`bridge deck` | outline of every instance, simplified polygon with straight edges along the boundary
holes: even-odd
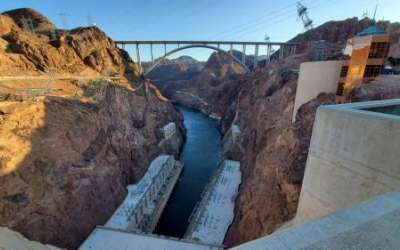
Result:
[[[284,42],[263,42],[241,41],[221,41],[193,40],[164,40],[166,41],[160,40],[122,40],[118,41],[113,41],[117,44],[156,44],[160,45],[169,44],[196,44],[200,45],[209,44],[232,45],[230,44],[239,45],[266,45],[279,46],[283,45],[294,46],[298,45],[298,43]]]

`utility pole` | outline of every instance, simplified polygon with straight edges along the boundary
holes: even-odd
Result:
[[[308,11],[307,7],[303,5],[300,1],[297,1],[297,8],[298,16],[302,21],[305,29],[308,30],[312,29],[313,27],[313,21],[309,18]]]
[[[364,18],[368,18],[369,16],[369,11],[367,10],[365,10],[362,15],[361,17]]]
[[[63,12],[60,12],[58,15],[60,16],[62,24],[63,27],[61,27],[65,30],[69,28],[68,27],[67,18],[68,14]]]
[[[373,18],[374,22],[376,19],[376,15],[378,7],[378,5],[376,5],[375,8]]]
[[[87,15],[86,18],[87,22],[87,26],[93,26],[93,20],[91,15]]]

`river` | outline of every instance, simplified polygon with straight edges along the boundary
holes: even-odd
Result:
[[[188,226],[188,220],[196,204],[200,199],[201,194],[208,182],[209,178],[216,168],[222,156],[222,148],[221,135],[219,131],[217,122],[197,111],[192,110],[182,106],[178,106],[184,117],[184,122],[187,132],[187,137],[179,160],[184,163],[184,170],[165,208],[157,226],[154,232],[156,234],[182,238]]]

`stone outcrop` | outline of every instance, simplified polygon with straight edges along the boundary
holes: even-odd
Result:
[[[96,27],[79,28],[69,31],[55,30],[54,25],[50,24],[47,18],[33,18],[37,27],[49,27],[51,32],[36,29],[30,30],[23,29],[15,20],[21,20],[19,17],[27,12],[31,13],[33,11],[23,9],[7,12],[0,16],[0,58],[2,63],[0,65],[0,75],[14,76],[17,75],[37,75],[42,73],[52,74],[75,75],[92,77],[99,76],[132,77],[137,76],[138,68],[129,57],[125,51],[118,49],[114,43],[106,35],[106,34]]]
[[[248,75],[242,84],[238,100],[235,105],[237,116],[235,122],[240,128],[241,132],[240,139],[244,152],[241,161],[244,178],[241,186],[236,208],[236,217],[225,241],[226,245],[235,245],[272,232],[283,223],[293,217],[296,210],[308,148],[313,122],[313,116],[317,106],[323,103],[333,103],[334,96],[321,96],[316,100],[306,104],[299,111],[297,122],[292,126],[291,118],[294,101],[297,78],[296,70],[300,61],[289,61],[285,63],[276,63],[268,68]]]
[[[228,108],[232,100],[233,96],[237,96],[239,82],[238,80],[240,76],[245,74],[247,72],[240,65],[227,55],[219,52],[215,52],[210,57],[203,69],[197,74],[189,80],[183,80],[165,83],[165,87],[161,86],[164,94],[173,100],[186,106],[197,109],[208,115],[215,117],[221,117]]]
[[[3,15],[6,15],[12,18],[15,23],[21,28],[23,29],[27,28],[31,28],[37,31],[42,31],[40,32],[55,30],[56,28],[54,24],[46,17],[44,16],[40,13],[32,9],[28,8],[19,8],[21,9],[16,9],[4,12]],[[31,26],[32,27],[27,27],[27,26]]]
[[[21,233],[29,239],[63,248],[74,249],[86,238],[96,225],[104,224],[127,194],[126,186],[138,181],[146,171],[150,162],[161,153],[177,155],[182,141],[182,118],[172,104],[166,100],[152,84],[138,77],[137,67],[124,51],[118,49],[104,33],[95,27],[56,32],[57,38],[53,40],[46,34],[38,32],[29,32],[20,28],[11,17],[16,13],[2,16],[0,58],[0,78],[7,76],[27,76],[18,80],[0,81],[0,224]],[[164,145],[157,134],[166,124],[175,123],[175,133],[173,146]],[[93,80],[92,78],[105,78],[116,77],[112,80]]]
[[[400,98],[400,75],[388,75],[386,76],[381,76],[376,79],[372,84],[368,84],[362,85],[352,90],[349,95],[349,99],[353,102],[368,101],[376,100],[389,99]]]
[[[183,56],[173,59],[164,59],[160,62],[158,66],[153,69],[147,76],[150,80],[157,82],[160,80],[159,85],[161,87],[163,87],[172,81],[187,80],[191,78],[198,73],[199,73],[204,66],[204,63],[196,60],[194,58],[187,56]],[[142,64],[145,71],[151,66],[151,62],[144,62]]]
[[[290,121],[296,89],[297,75],[300,63],[312,59],[312,53],[307,42],[313,40],[325,40],[337,46],[371,23],[364,20],[350,19],[342,22],[330,22],[302,35],[297,36],[293,41],[304,43],[302,54],[288,58],[284,61],[272,63],[265,68],[241,77],[237,99],[232,98],[230,106],[220,122],[223,133],[227,131],[226,136],[230,136],[230,127],[234,124],[240,127],[241,135],[237,140],[244,149],[241,159],[244,176],[237,202],[235,219],[225,241],[226,245],[235,245],[271,233],[293,217],[296,211],[312,130],[316,110],[321,104],[334,104],[334,94],[322,94],[304,105],[300,108],[294,124]],[[392,98],[397,96],[398,90],[395,85],[396,80],[392,80],[385,85],[365,85],[353,91],[352,96],[354,101],[373,99]],[[396,37],[398,33],[398,24],[385,24],[392,37]],[[231,156],[231,143],[225,144],[223,149]]]

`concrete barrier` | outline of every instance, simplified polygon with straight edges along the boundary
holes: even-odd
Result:
[[[353,206],[374,196],[400,189],[400,116],[378,112],[367,111],[379,107],[395,107],[400,104],[400,100],[391,100],[389,101],[368,102],[353,104],[323,106],[318,109],[311,142],[297,214],[295,218],[295,224],[303,223],[312,219],[320,217],[341,209]]]

